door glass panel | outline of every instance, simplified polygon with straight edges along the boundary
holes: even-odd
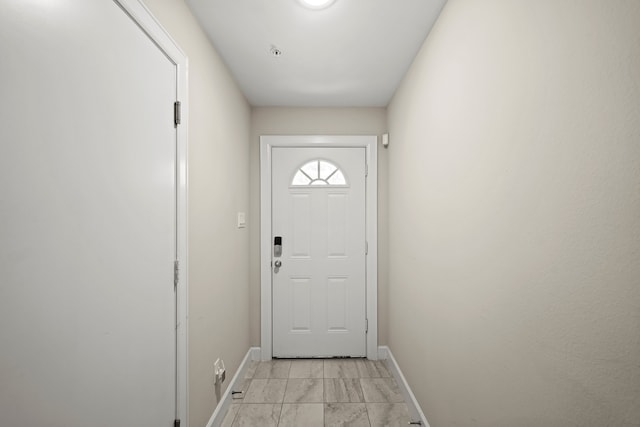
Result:
[[[311,180],[310,178],[301,171],[298,171],[294,177],[292,184],[294,186],[306,186],[310,184]]]
[[[330,176],[327,180],[328,184],[334,186],[345,186],[346,184],[346,180],[343,174],[340,170],[336,170],[334,174]]]
[[[346,186],[347,182],[344,173],[334,164],[325,160],[318,160],[320,159],[308,162],[298,169],[290,185],[294,187],[307,186]]]
[[[321,179],[326,180],[337,170],[337,167],[332,164],[325,161],[320,161],[319,164],[319,168],[320,172],[319,175]]]
[[[300,171],[306,175],[313,180],[313,179],[317,179],[319,175],[318,170],[318,161],[313,161],[306,164],[300,168]]]

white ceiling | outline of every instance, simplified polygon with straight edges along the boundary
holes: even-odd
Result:
[[[329,8],[317,11],[306,9],[296,0],[186,0],[210,39],[231,70],[252,106],[386,106],[406,72],[436,19],[446,0],[338,0]],[[272,45],[283,52],[280,57],[272,56]]]

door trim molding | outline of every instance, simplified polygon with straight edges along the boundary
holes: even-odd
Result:
[[[189,427],[188,408],[188,271],[187,198],[188,184],[187,178],[188,156],[188,134],[187,130],[189,113],[188,92],[188,58],[141,0],[114,0],[149,37],[176,67],[176,100],[181,101],[181,121],[176,130],[176,185],[177,197],[176,230],[177,235],[176,256],[180,266],[180,275],[176,293],[177,323],[176,327],[177,341],[177,366],[176,379],[177,383],[176,410],[176,415],[184,427]]]
[[[366,348],[367,358],[374,360],[378,359],[377,285],[377,241],[377,175],[377,135],[341,136],[319,135],[314,136],[270,135],[260,137],[260,231],[261,325],[261,360],[268,360],[272,359],[272,286],[271,263],[271,238],[272,208],[271,204],[272,186],[271,177],[272,147],[310,147],[365,148],[368,173],[366,184],[366,239],[368,243],[368,254],[366,258],[366,313],[368,321],[368,332],[366,336]]]

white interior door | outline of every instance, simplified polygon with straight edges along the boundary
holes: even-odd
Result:
[[[0,163],[0,269],[2,276],[0,291],[0,425],[16,427],[45,426],[173,426],[175,403],[175,308],[172,265],[176,254],[176,194],[175,179],[176,131],[173,125],[173,104],[176,98],[176,67],[114,1],[38,1],[2,0],[0,19],[0,140],[3,148]]]
[[[365,156],[365,148],[295,148],[273,147],[272,155],[272,242],[281,244],[281,255],[274,246],[273,263],[273,357],[319,357],[348,356],[361,357],[366,355],[366,323]]]

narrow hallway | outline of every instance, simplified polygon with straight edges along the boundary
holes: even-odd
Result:
[[[243,380],[235,390],[234,400],[222,424],[223,427],[255,426],[276,426],[280,427],[293,426],[317,427],[324,426],[354,426],[373,427],[406,426],[410,421],[406,404],[395,380],[383,360],[375,361],[363,359],[301,359],[297,360],[275,360],[263,362],[252,362]]]

